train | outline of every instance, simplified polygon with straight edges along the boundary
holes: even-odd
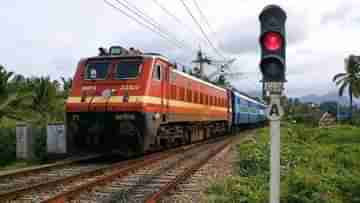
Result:
[[[68,152],[91,151],[113,151],[125,154],[141,154],[181,145],[192,143],[233,132],[250,125],[260,125],[266,121],[265,112],[266,105],[250,97],[234,88],[224,88],[205,81],[177,69],[176,65],[170,62],[165,56],[155,53],[144,53],[133,48],[127,49],[120,46],[113,46],[108,49],[99,48],[100,52],[97,56],[80,59],[74,76],[70,93],[66,103],[66,139]]]

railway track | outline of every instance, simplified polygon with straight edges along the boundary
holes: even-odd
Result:
[[[4,190],[0,189],[0,202],[31,202],[54,203],[68,202],[72,200],[78,200],[82,202],[111,202],[112,199],[119,199],[124,202],[156,202],[161,196],[165,194],[179,182],[188,176],[229,143],[231,138],[225,140],[209,141],[205,143],[199,143],[149,155],[138,159],[123,161],[111,164],[91,164],[59,168],[52,169],[48,171],[43,171],[42,176],[37,173],[37,178],[34,178],[35,173],[28,176],[20,176],[20,179],[15,180],[11,185],[22,185],[19,187],[9,187]]]
[[[93,160],[101,159],[105,155],[91,155],[77,158],[72,158],[67,160],[55,162],[55,163],[26,168],[8,172],[4,172],[0,174],[0,202],[3,202],[30,191],[35,188],[39,188],[43,185],[77,174],[83,173],[84,171],[88,171],[101,167],[101,164],[85,164]]]
[[[58,161],[54,163],[46,164],[41,165],[32,167],[28,167],[15,170],[7,171],[0,171],[0,181],[2,181],[7,178],[13,178],[41,172],[42,171],[49,170],[54,168],[58,168],[62,166],[70,165],[76,163],[93,159],[99,158],[103,155],[94,154],[96,155],[82,156],[80,157],[67,159],[62,161]]]
[[[186,149],[177,150],[170,153],[166,152],[149,158],[144,158],[142,162],[137,162],[124,168],[120,168],[116,171],[93,178],[91,180],[69,186],[65,191],[51,198],[43,200],[42,203],[82,202],[146,202],[151,203],[157,201],[170,190],[183,180],[189,176],[216,154],[231,142],[232,138],[227,139],[214,142],[214,141],[197,146],[195,145]]]

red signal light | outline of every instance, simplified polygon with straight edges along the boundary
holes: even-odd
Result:
[[[271,51],[275,51],[279,49],[283,46],[283,40],[280,34],[275,32],[268,32],[267,34],[266,32],[262,39],[262,44],[266,49]]]

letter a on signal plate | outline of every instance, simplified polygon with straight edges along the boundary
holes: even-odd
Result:
[[[276,103],[271,103],[273,104],[270,104],[266,111],[267,118],[270,120],[280,120],[281,118],[284,114],[284,112],[280,104]]]

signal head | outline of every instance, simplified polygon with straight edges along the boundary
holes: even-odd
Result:
[[[263,75],[263,82],[285,82],[286,58],[285,22],[287,17],[285,12],[279,6],[275,5],[269,5],[264,8],[260,14],[259,18],[261,26],[261,30],[260,37],[261,55],[260,68]]]
[[[261,71],[263,75],[263,81],[266,82],[270,82],[274,81],[279,82],[285,82],[285,69],[284,62],[279,58],[275,56],[271,56],[263,59],[260,64]]]
[[[276,51],[280,49],[284,44],[282,36],[279,33],[275,32],[268,32],[264,34],[261,39],[261,45],[269,51]]]

